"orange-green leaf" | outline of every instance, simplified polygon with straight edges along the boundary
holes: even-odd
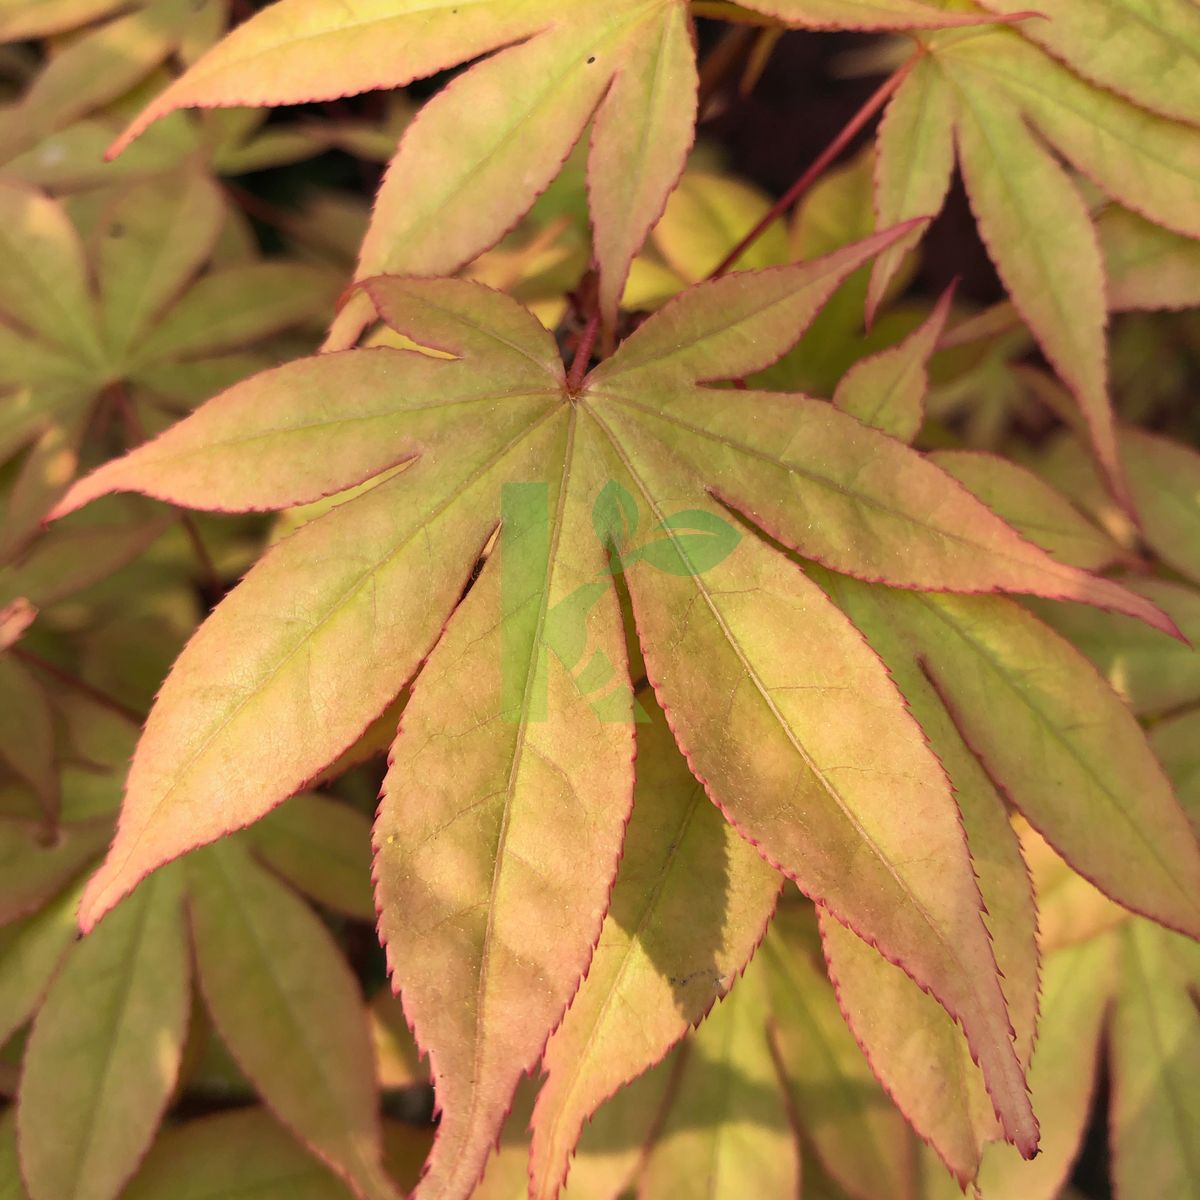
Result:
[[[928,55],[919,60],[893,96],[879,125],[875,162],[875,204],[878,227],[888,228],[899,222],[921,216],[931,216],[941,209],[952,179],[955,158],[953,108],[948,102],[940,72]],[[867,302],[868,317],[875,315],[889,286],[904,257],[919,240],[922,230],[914,229],[901,241],[882,251],[872,269]]]
[[[909,595],[892,597],[892,605],[916,641],[928,671],[963,736],[1009,799],[1074,868],[1120,903],[1178,929],[1200,934],[1200,850],[1182,811],[1135,718],[1080,654],[1041,622],[1010,601],[995,598]]]
[[[32,1200],[109,1200],[121,1191],[152,1139],[178,1074],[190,1003],[189,967],[178,872],[167,872],[146,883],[87,938],[72,949],[37,1016],[26,1052],[18,1101],[18,1135],[23,1172]]]
[[[930,453],[929,458],[957,480],[1028,540],[1039,546],[1057,561],[1089,571],[1100,571],[1121,559],[1124,553],[1120,545],[1099,526],[1090,521],[1068,500],[1030,470],[997,455],[967,450],[941,450]]]
[[[1151,223],[1137,214],[1117,205],[1109,205],[1098,219],[1097,224],[1106,263],[1109,308],[1116,311],[1170,309],[1200,307],[1200,243]]]
[[[927,363],[940,337],[949,313],[953,290],[948,289],[925,321],[898,345],[861,360],[843,377],[833,397],[834,406],[868,425],[879,429],[903,442],[912,443],[924,420],[924,402],[928,384]]]
[[[1120,498],[1124,496],[1109,400],[1105,338],[1106,306],[1102,257],[1086,204],[1062,166],[1026,126],[1018,109],[1002,94],[969,81],[958,89],[957,141],[964,178],[979,227],[1008,292],[1061,378],[1071,389],[1085,417],[1099,461]]]
[[[1008,1018],[979,909],[978,891],[949,784],[881,664],[854,628],[797,567],[759,540],[747,537],[730,557],[706,572],[653,572],[639,562],[626,574],[648,675],[696,775],[736,827],[808,893],[879,944],[962,1019],[991,1076],[1014,1135],[1031,1148],[1037,1137],[1009,1034]],[[624,462],[613,467],[655,507],[696,506],[698,489],[689,478]]]
[[[657,706],[649,724],[639,725],[635,803],[612,901],[587,977],[546,1049],[544,1064],[547,1075],[534,1110],[531,1167],[533,1197],[554,1197],[582,1128],[604,1099],[658,1061],[702,1017],[743,968],[761,937],[779,891],[780,877],[728,826],[689,771]]]
[[[1128,618],[1073,606],[1035,604],[1035,611],[1095,664],[1110,685],[1140,715],[1160,714],[1200,700],[1200,654],[1193,648],[1200,636],[1200,593],[1190,587],[1161,580],[1133,580],[1130,585],[1169,614],[1190,641],[1186,645]]]
[[[221,1038],[274,1113],[366,1200],[394,1197],[394,1189],[381,1166],[382,1146],[374,1068],[363,1003],[356,983],[327,929],[301,900],[274,879],[236,844],[221,844],[187,859],[189,903],[201,990]]]
[[[502,499],[503,538],[425,665],[406,710],[392,755],[375,834],[377,891],[392,977],[421,1048],[428,1051],[442,1117],[419,1196],[467,1198],[480,1176],[522,1073],[534,1067],[587,968],[608,902],[633,797],[631,703],[622,624],[616,593],[606,582],[606,546],[592,533],[592,504],[600,488],[596,454],[576,409],[549,425],[546,455],[561,466],[561,476],[544,484],[517,484]],[[574,629],[572,601],[598,582],[601,590]],[[595,684],[580,674],[598,659],[603,669]],[[593,658],[581,661],[584,641]]]
[[[1044,18],[1031,19],[1021,24],[1021,33],[1093,81],[1150,109],[1195,124],[1200,113],[1200,14],[1189,0],[1058,0]],[[983,6],[996,14],[1010,16],[1030,9],[1019,0],[982,0]]]
[[[600,308],[606,323],[613,324],[633,259],[650,229],[661,215],[669,193],[682,171],[694,134],[698,81],[690,23],[684,5],[674,5],[661,16],[651,16],[630,33],[612,83],[595,119],[589,168],[589,191],[595,231],[595,254],[604,268],[601,279]]]

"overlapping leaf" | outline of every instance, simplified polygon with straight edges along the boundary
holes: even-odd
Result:
[[[462,281],[380,278],[367,286],[391,329],[430,351],[365,349],[307,359],[241,383],[168,432],[78,484],[60,511],[121,487],[186,505],[240,511],[290,506],[375,480],[274,547],[196,634],[162,690],[133,763],[118,835],[80,910],[88,928],[150,869],[265,814],[331,763],[386,708],[423,663],[395,745],[376,834],[376,878],[392,969],[419,1042],[430,1053],[444,1116],[422,1196],[469,1195],[522,1072],[534,1066],[587,968],[603,923],[632,797],[633,708],[615,571],[622,572],[648,674],[692,771],[736,828],[825,907],[896,962],[961,1021],[1008,1135],[1030,1153],[1037,1133],[951,786],[879,659],[817,586],[743,520],[835,570],[908,588],[969,592],[1020,591],[1098,604],[1171,627],[1152,604],[1115,584],[1058,562],[1026,542],[925,457],[822,402],[700,386],[760,369],[782,355],[845,276],[908,230],[901,228],[812,263],[727,278],[689,291],[649,321],[578,387],[568,383],[553,341],[529,314],[501,295]],[[1137,885],[1140,903],[1187,927],[1192,914],[1171,890],[1193,867],[1183,843]]]
[[[1070,387],[1087,422],[1095,452],[1114,492],[1128,504],[1109,399],[1104,336],[1106,316],[1105,269],[1095,228],[1079,188],[1053,151],[1122,205],[1188,239],[1200,237],[1200,131],[1194,125],[1196,110],[1177,89],[1164,101],[1162,70],[1186,71],[1187,56],[1194,52],[1198,23],[1191,5],[1180,1],[1158,6],[1072,3],[1057,5],[1050,19],[1030,18],[1013,28],[920,34],[924,52],[897,92],[881,125],[876,186],[878,215],[884,223],[937,210],[947,192],[956,153],[981,232],[1011,298],[1061,378]],[[875,307],[898,260],[898,247],[876,265],[870,306]],[[1007,0],[991,0],[986,8],[1013,16],[1018,6]]]
[[[377,199],[374,219],[358,260],[360,279],[383,272],[425,274],[451,272],[501,238],[549,184],[593,115],[589,184],[602,313],[612,323],[633,258],[681,172],[693,136],[697,82],[690,12],[685,0],[617,0],[613,3],[476,0],[471,4],[359,1],[351,5],[281,0],[238,29],[149,106],[116,145],[121,148],[156,119],[179,108],[298,103],[402,85],[495,50],[501,51],[457,78],[425,106],[402,140]],[[746,6],[788,24],[812,28],[901,29],[972,25],[997,19],[987,14],[948,13],[918,0],[833,4],[826,0],[757,0]],[[360,296],[342,323],[360,325],[364,306]]]
[[[7,182],[0,184],[0,241],[6,259],[0,282],[0,384],[15,378],[29,389],[14,402],[6,401],[0,423],[0,458],[7,461],[27,449],[8,497],[0,557],[8,558],[25,547],[43,517],[77,473],[82,436],[104,397],[128,424],[127,439],[140,439],[140,400],[162,398],[159,374],[172,367],[186,374],[204,372],[206,360],[297,323],[320,309],[327,282],[320,271],[297,264],[245,263],[195,277],[212,255],[226,213],[214,183],[192,170],[174,180],[145,182],[122,193],[106,211],[86,253],[83,241],[58,203],[31,189]],[[181,222],[190,230],[188,239],[178,236]]]

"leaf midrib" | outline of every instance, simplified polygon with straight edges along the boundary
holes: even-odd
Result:
[[[751,681],[774,720],[805,766],[867,848],[908,898],[935,938],[965,978],[969,974],[954,945],[946,937],[920,899],[916,897],[879,846],[861,825],[856,816],[842,800],[837,790],[807,753],[745,655],[744,651],[718,610],[699,573],[694,573],[689,577],[695,580],[696,588],[741,664],[746,677]],[[657,519],[685,563],[690,562],[685,547],[680,544],[678,535],[666,523],[665,516],[616,437],[595,409],[589,409],[590,414],[604,433]]]
[[[304,631],[298,641],[267,676],[250,692],[237,705],[175,769],[171,782],[151,808],[137,833],[130,842],[125,854],[112,872],[112,878],[119,878],[133,855],[140,840],[168,799],[179,787],[187,772],[211,745],[266,688],[291,661],[379,572],[390,564],[417,537],[449,508],[458,503],[469,490],[523,442],[561,411],[561,404],[552,404],[545,413],[486,460],[397,545],[393,546],[385,556],[366,569],[333,601],[321,619]]]

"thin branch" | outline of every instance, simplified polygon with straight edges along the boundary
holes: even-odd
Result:
[[[597,308],[589,318],[581,337],[573,358],[567,380],[568,393],[575,395],[581,388],[600,329],[601,319],[600,313]]]
[[[883,107],[904,81],[926,51],[921,47],[879,87],[810,166],[709,275],[712,280],[727,273],[753,243],[808,190],[860,131]]]
[[[21,646],[12,646],[8,652],[26,664],[47,675],[68,688],[84,696],[140,728],[144,720],[144,716],[114,697],[109,695],[61,667],[33,653]]]

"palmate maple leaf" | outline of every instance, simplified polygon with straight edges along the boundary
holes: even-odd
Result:
[[[688,0],[350,0],[280,0],[237,29],[152,103],[112,147],[118,152],[153,121],[179,108],[290,104],[336,98],[378,88],[394,88],[495,51],[502,51],[470,68],[426,104],[399,144],[376,202],[373,222],[360,252],[358,279],[382,273],[430,275],[451,273],[499,240],[550,183],[590,121],[589,187],[602,312],[612,324],[631,263],[682,171],[694,134],[698,77]],[[948,13],[920,0],[752,0],[742,7],[789,26],[816,29],[896,30],[971,25],[1008,20],[990,13]],[[361,328],[365,296],[360,295],[338,325]]]
[[[882,225],[937,211],[945,200],[957,160],[977,223],[1004,286],[1054,369],[1071,390],[1089,428],[1093,448],[1115,495],[1129,507],[1131,502],[1120,464],[1109,397],[1105,332],[1107,300],[1119,306],[1125,297],[1106,294],[1111,284],[1096,226],[1079,186],[1059,157],[1106,195],[1157,225],[1187,238],[1200,238],[1200,13],[1190,0],[1131,5],[1120,0],[1057,0],[1039,16],[1012,26],[914,33],[923,51],[888,105],[877,136],[875,207]],[[874,311],[913,239],[882,255],[873,272],[867,308]],[[980,8],[1012,18],[1024,7],[1009,0],[981,0]]]
[[[567,376],[550,333],[513,300],[469,281],[381,277],[365,285],[390,327],[436,355],[380,347],[320,355],[253,377],[216,398],[171,430],[75,485],[59,513],[121,488],[212,511],[282,509],[377,480],[271,549],[198,631],[164,684],[133,761],[117,837],[80,906],[85,930],[155,867],[262,816],[330,764],[420,671],[393,749],[376,831],[377,904],[394,980],[421,1045],[429,1052],[443,1118],[421,1194],[466,1197],[478,1177],[521,1074],[535,1065],[588,966],[608,903],[632,800],[635,723],[616,570],[621,569],[647,673],[692,771],[730,822],[766,859],[934,995],[962,1023],[1008,1137],[1030,1154],[1038,1140],[957,808],[948,780],[879,657],[782,547],[843,573],[904,588],[966,593],[1023,592],[1103,606],[1173,629],[1153,604],[1109,581],[1052,561],[919,453],[820,400],[702,386],[761,369],[784,353],[847,274],[911,231],[904,226],[810,263],[733,275],[683,292],[581,381]],[[1171,793],[1130,796],[1158,860],[1125,885],[1125,901],[1182,930],[1199,931],[1200,855]],[[1054,828],[1070,854],[1087,822]]]
[[[0,245],[6,260],[0,284],[0,388],[16,384],[25,389],[5,403],[0,418],[0,462],[27,451],[7,498],[0,561],[10,558],[36,534],[41,519],[74,478],[85,434],[105,396],[114,396],[126,407],[147,398],[169,407],[176,391],[188,392],[188,378],[236,378],[264,360],[231,361],[238,372],[230,376],[230,352],[293,325],[321,309],[329,281],[320,270],[299,264],[252,261],[227,265],[211,263],[227,214],[220,190],[204,172],[188,171],[174,179],[143,182],[119,192],[104,212],[88,248],[60,204],[34,189],[7,182],[0,184]]]

